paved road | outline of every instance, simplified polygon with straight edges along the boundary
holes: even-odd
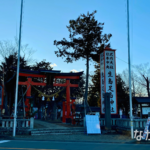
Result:
[[[142,150],[149,149],[150,145],[146,144],[121,144],[103,143],[99,143],[81,142],[61,142],[43,141],[28,141],[14,140],[10,141],[4,140],[6,141],[2,140],[0,142],[0,150],[48,150],[46,149],[53,150],[127,150]]]

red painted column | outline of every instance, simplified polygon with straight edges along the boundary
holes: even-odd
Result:
[[[28,88],[26,95],[28,97],[30,97],[31,95],[31,87],[30,83],[32,82],[32,78],[28,78],[27,83],[27,90]],[[25,102],[25,106],[26,106],[28,107],[25,107],[26,115],[27,117],[28,113],[26,113],[30,111],[30,108],[29,99],[27,98]]]
[[[66,90],[66,94],[67,108],[67,117],[65,118],[69,118],[70,116],[70,79],[66,79],[66,83],[67,85]]]
[[[66,118],[65,113],[66,109],[65,102],[63,102],[63,111],[62,122],[65,123],[66,122]]]
[[[76,122],[75,121],[75,99],[72,99],[72,111],[73,109],[72,118],[72,123],[74,126]]]

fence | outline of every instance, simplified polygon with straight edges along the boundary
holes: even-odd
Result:
[[[111,121],[111,126],[122,127],[123,128],[127,128],[127,129],[131,128],[131,124],[130,119],[124,119],[116,118],[112,118]],[[136,129],[144,129],[147,121],[147,119],[133,119],[133,128]],[[105,118],[100,118],[101,126],[105,126]]]
[[[31,119],[17,119],[16,122],[16,127],[19,128],[28,128],[33,129],[34,127],[34,118],[29,118]],[[14,119],[0,119],[0,128],[13,128],[14,123]]]

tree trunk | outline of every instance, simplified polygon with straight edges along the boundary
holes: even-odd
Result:
[[[148,76],[146,81],[147,83],[147,89],[148,97],[150,97],[149,84]],[[150,104],[147,105],[150,106]]]
[[[9,92],[9,117],[11,114],[11,110],[10,112],[11,108],[11,92]]]
[[[8,115],[8,106],[7,108],[8,100],[8,96],[6,91],[5,90],[4,102],[5,114],[6,115]]]
[[[149,86],[149,80],[148,83],[148,97],[150,97]]]
[[[85,108],[85,116],[86,114],[86,108],[87,104],[88,90],[88,86],[89,72],[89,56],[87,54],[87,58],[86,69],[86,82],[85,95],[84,103],[86,104],[84,104]]]
[[[149,84],[148,77],[146,81],[147,85],[147,91],[148,97],[150,97],[149,88]]]

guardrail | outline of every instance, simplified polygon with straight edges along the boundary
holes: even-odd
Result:
[[[29,118],[31,119],[17,119],[16,122],[16,128],[28,128],[33,129],[34,127],[34,118]],[[0,119],[0,127],[3,128],[13,128],[14,123],[14,119]]]

